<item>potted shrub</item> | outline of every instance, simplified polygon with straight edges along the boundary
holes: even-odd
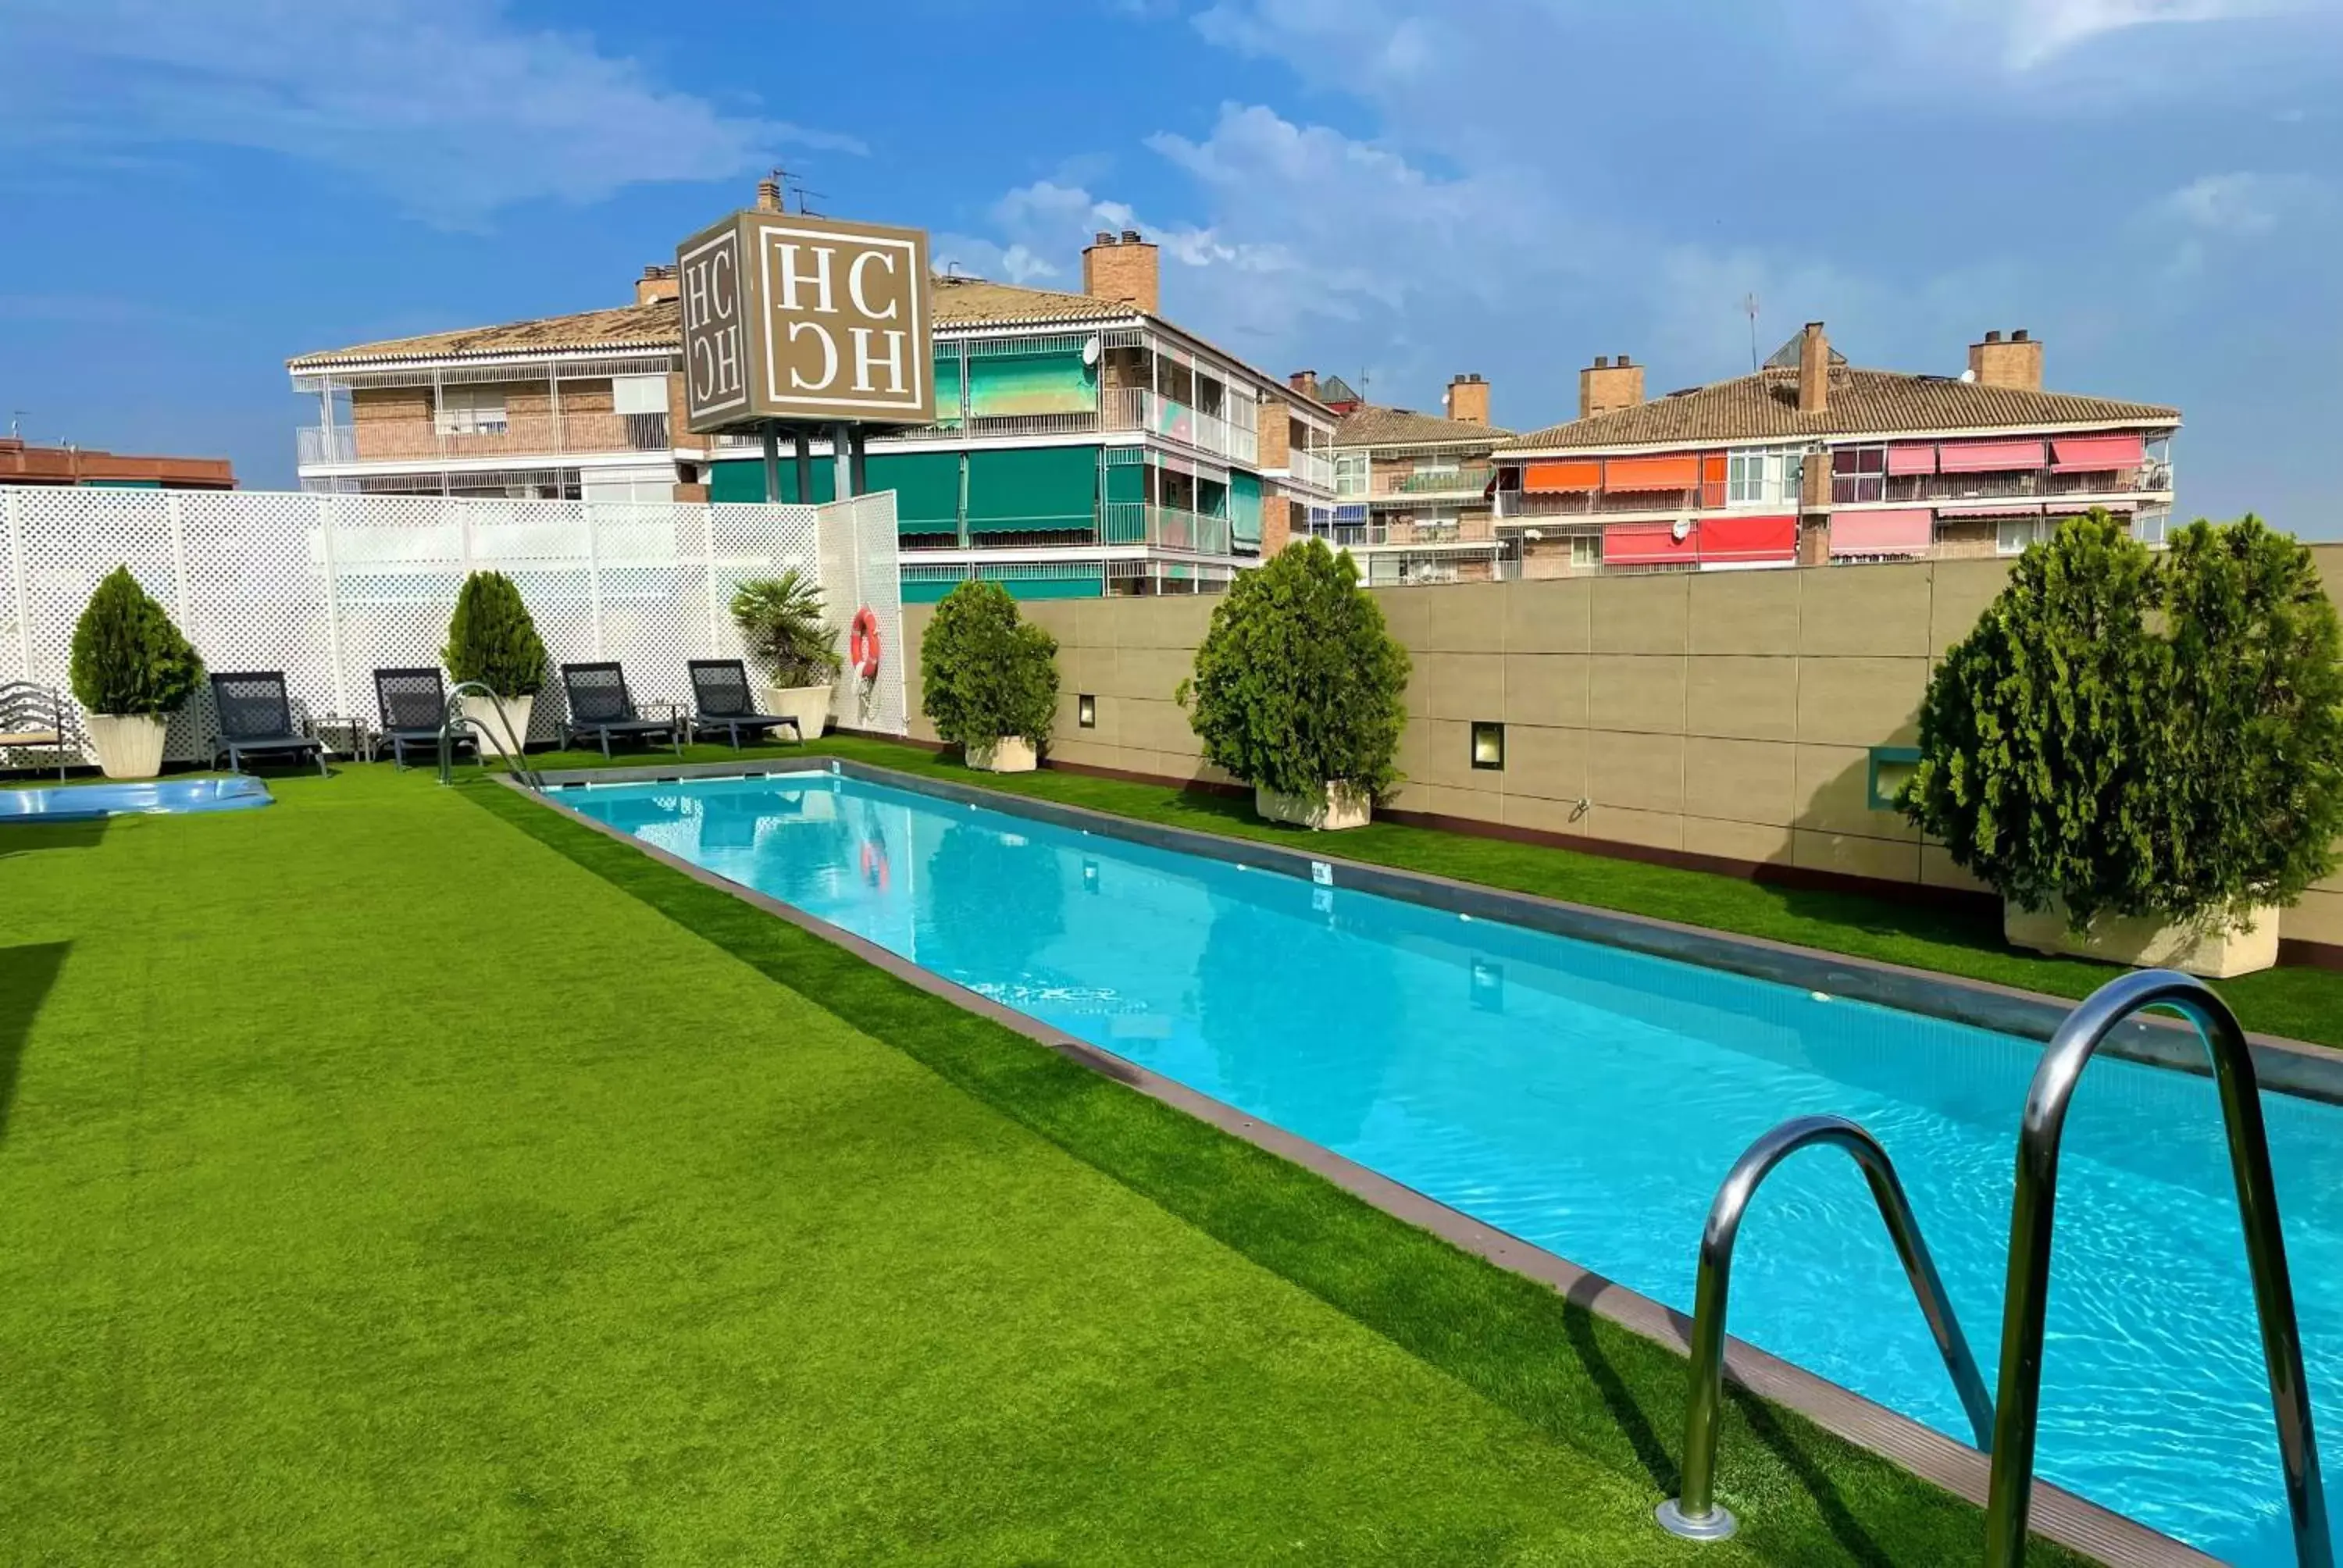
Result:
[[[2004,897],[2006,938],[2016,945],[2223,977],[2270,967],[2277,957],[2278,911],[2330,869],[2343,812],[2343,671],[2338,671],[2338,622],[2306,549],[2249,517],[2231,525],[2192,524],[2159,562],[2117,520],[2094,513],[2025,554],[2002,595],[1938,667],[1921,709],[1921,759],[1903,796],[1905,813]]]
[[[75,628],[71,648],[70,680],[102,771],[107,778],[142,779],[159,775],[168,718],[196,692],[204,677],[203,662],[162,607],[146,593],[124,565],[99,582]]]
[[[495,701],[467,692],[461,699],[463,714],[480,737],[480,755],[484,760],[501,750],[516,755],[527,743],[535,695],[541,689],[546,673],[547,653],[515,583],[499,572],[471,573],[459,590],[441,658],[455,683],[478,682],[495,693]]]
[[[823,618],[824,600],[820,588],[792,568],[776,578],[743,581],[731,600],[731,614],[743,637],[750,662],[770,683],[759,692],[759,712],[795,719],[799,734],[809,740],[821,736],[828,719],[834,684],[843,666],[833,631]]]
[[[1278,553],[1260,568],[1240,574],[1217,608],[1190,677],[1177,689],[1207,759],[1255,788],[1256,810],[1264,818],[1321,829],[1363,826],[1399,778],[1393,764],[1405,722],[1404,694],[1411,666],[1371,596],[1360,588],[1352,558],[1313,539]]]
[[[1032,771],[1054,720],[1059,685],[1055,638],[1041,628],[1021,621],[1014,598],[996,582],[974,578],[959,584],[940,601],[921,644],[922,708],[943,739],[961,745],[968,766],[992,772]]]

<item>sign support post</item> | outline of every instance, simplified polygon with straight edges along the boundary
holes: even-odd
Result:
[[[764,499],[768,504],[777,503],[781,500],[779,477],[779,429],[777,423],[769,419],[760,422]]]
[[[813,493],[811,447],[809,430],[804,425],[799,425],[793,427],[793,452],[797,483],[801,504],[811,504]]]

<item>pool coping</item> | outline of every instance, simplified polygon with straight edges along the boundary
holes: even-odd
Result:
[[[559,798],[566,787],[814,773],[851,777],[959,803],[1007,807],[1008,813],[1238,864],[1276,868],[1308,880],[1313,860],[1358,873],[1336,885],[1428,904],[1423,891],[1493,895],[1488,918],[1705,964],[1695,949],[1614,940],[1598,930],[1522,920],[1513,902],[1632,925],[1634,937],[1703,938],[1729,946],[1747,942],[1765,954],[1964,986],[1973,983],[1755,939],[1722,938],[1719,933],[1430,876],[1325,858],[913,775],[846,759],[810,756],[742,762],[547,772],[543,793],[498,775],[495,781],[710,888],[729,894],[870,962],[906,983],[1006,1028],[1087,1068],[1305,1169],[1382,1211],[1498,1266],[1547,1285],[1574,1303],[1682,1355],[1690,1352],[1690,1316],[1325,1148],[943,978],[871,941],[585,814]],[[1728,1335],[1725,1371],[1735,1384],[1979,1507],[1986,1502],[1991,1463],[1982,1452],[1744,1341]],[[2221,1560],[2038,1478],[2029,1518],[2033,1533],[2117,1568],[2218,1568]],[[2061,1019],[2073,1003],[1993,986],[1994,1000],[2054,1007]],[[2319,1048],[2256,1036],[2258,1067],[2261,1047],[2309,1052]],[[2170,1067],[2168,1049],[2150,1045],[2136,1059]],[[1784,974],[1739,964],[1709,966],[1782,980]],[[1953,1017],[1934,1009],[1887,1000],[1884,1004]],[[1371,872],[1394,879],[1386,888]]]

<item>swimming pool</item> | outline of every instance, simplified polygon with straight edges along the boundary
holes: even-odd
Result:
[[[246,776],[0,790],[0,821],[51,822],[92,819],[114,815],[203,812],[256,809],[274,803],[264,781]]]
[[[1989,1362],[1997,1344],[2016,1124],[2039,1045],[2012,1036],[1072,829],[854,779],[810,775],[594,788],[564,794],[564,804],[858,934],[947,978],[1305,1138],[1664,1302],[1689,1311],[1700,1225],[1718,1181],[1751,1140],[1789,1115],[1833,1111],[1862,1121],[1895,1157],[1970,1339]],[[2038,1456],[2041,1476],[2247,1568],[2293,1562],[2275,1437],[2217,1101],[2209,1081],[2102,1056],[2088,1070],[2066,1133]],[[1733,1332],[1807,1369],[1966,1442],[1968,1429],[1860,1179],[1848,1161],[1809,1155],[1777,1171],[1749,1211],[1735,1264]],[[2343,1109],[2275,1093],[2264,1096],[2312,1388],[2324,1431],[2343,1431]]]

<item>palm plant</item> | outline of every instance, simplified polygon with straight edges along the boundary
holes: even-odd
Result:
[[[824,618],[824,600],[820,586],[790,568],[776,578],[747,580],[739,586],[731,602],[731,615],[743,636],[749,655],[779,689],[791,689],[830,685],[844,664],[836,648],[836,635]]]

